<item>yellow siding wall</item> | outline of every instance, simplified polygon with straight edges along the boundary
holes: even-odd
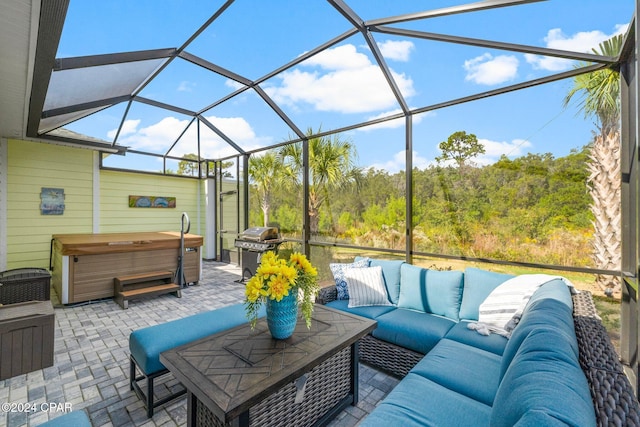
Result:
[[[49,260],[51,236],[55,234],[92,233],[94,216],[93,207],[94,151],[90,150],[43,143],[9,140],[7,155],[7,223],[7,269],[26,267],[49,268]],[[204,186],[201,180],[101,170],[99,174],[99,217],[98,232],[105,233],[145,231],[180,231],[182,212],[187,212],[191,220],[191,233],[204,235],[206,227]],[[65,210],[63,215],[40,215],[40,195],[42,187],[63,188],[65,195]],[[173,196],[177,198],[176,208],[128,208],[128,195]]]
[[[40,143],[8,140],[7,183],[7,268],[33,267],[48,268],[50,243],[52,234],[71,233],[92,233],[92,183],[93,151]],[[40,195],[42,187],[63,188],[65,196],[65,210],[63,215],[40,215]]]
[[[200,180],[103,170],[100,175],[100,233],[148,231],[181,231],[181,212],[186,212],[191,221],[191,233],[203,235],[204,230],[204,216],[198,207],[204,205],[205,197],[200,193],[202,185]],[[148,196],[159,196],[176,197],[176,208],[128,208],[129,195]]]

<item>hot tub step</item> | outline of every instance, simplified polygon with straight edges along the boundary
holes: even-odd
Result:
[[[128,300],[146,296],[150,296],[159,295],[167,293],[175,293],[177,297],[181,297],[181,289],[179,285],[173,282],[173,273],[170,271],[162,271],[158,272],[152,272],[123,276],[114,278],[114,300],[124,309],[128,309]]]

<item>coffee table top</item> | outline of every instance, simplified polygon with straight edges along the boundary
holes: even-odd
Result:
[[[285,385],[291,382],[346,347],[352,344],[375,328],[375,321],[320,305],[315,305],[311,329],[307,329],[303,319],[299,318],[293,336],[286,340],[275,340],[271,336],[264,318],[259,320],[253,331],[248,323],[165,352],[161,353],[160,360],[181,382],[221,420],[230,421]]]

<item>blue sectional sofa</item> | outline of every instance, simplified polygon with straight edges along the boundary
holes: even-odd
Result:
[[[405,378],[363,422],[361,426],[536,426],[567,425],[583,427],[596,426],[596,416],[588,382],[581,367],[573,317],[572,295],[568,287],[562,280],[553,280],[543,285],[534,293],[509,339],[495,334],[485,336],[467,327],[469,323],[477,321],[480,305],[497,286],[513,276],[468,267],[464,272],[428,270],[399,261],[370,259],[370,266],[380,266],[390,305],[349,307],[349,299],[338,300],[330,288],[321,293],[320,300],[329,306],[376,320],[379,326],[361,344],[361,359]]]

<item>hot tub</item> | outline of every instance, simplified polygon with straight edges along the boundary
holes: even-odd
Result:
[[[175,272],[178,266],[178,259],[180,251],[180,232],[136,232],[130,233],[81,234],[61,234],[52,236],[52,283],[63,304],[69,304],[110,297],[114,297],[114,277],[145,273],[162,270]],[[197,283],[200,279],[202,264],[200,252],[204,240],[201,236],[185,233],[183,258],[185,283]]]

